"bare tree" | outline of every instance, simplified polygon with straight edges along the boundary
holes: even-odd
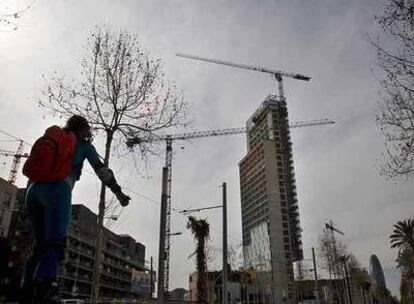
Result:
[[[340,262],[339,257],[346,255],[347,251],[346,245],[335,237],[331,231],[324,229],[322,233],[319,238],[319,251],[321,255],[322,261],[331,273],[335,276],[339,276],[343,275],[342,272],[342,267]]]
[[[40,105],[51,110],[53,114],[65,117],[74,114],[84,116],[98,133],[104,135],[105,143],[105,151],[103,161],[105,166],[109,165],[114,140],[118,139],[121,147],[131,137],[150,137],[154,132],[178,125],[182,120],[186,107],[186,103],[174,85],[165,82],[161,59],[153,60],[148,53],[139,44],[136,36],[124,30],[114,33],[104,26],[95,28],[88,38],[84,47],[85,55],[81,62],[79,77],[69,77],[59,75],[55,72],[47,81],[47,87],[43,94],[44,98],[40,101]],[[100,194],[97,237],[96,241],[94,281],[92,295],[95,304],[99,291],[99,268],[101,256],[100,251],[102,239],[102,230],[106,201],[106,188],[102,183]],[[140,147],[140,156],[145,156],[151,149],[143,143]]]
[[[16,7],[11,7],[13,6],[9,1],[5,1],[5,3],[0,4],[0,30],[10,30],[14,31],[19,28],[19,24],[18,20],[24,14],[31,9],[34,4],[36,0],[32,0],[27,4],[22,6]],[[19,0],[17,4],[21,4]]]
[[[342,285],[338,283],[338,279],[344,278],[344,274],[342,265],[340,259],[341,256],[345,256],[347,253],[347,249],[345,244],[336,238],[334,236],[333,232],[326,229],[325,228],[319,238],[319,251],[322,261],[328,269],[330,277],[330,291],[332,296],[335,295],[340,303],[344,303],[343,293],[344,289],[344,286],[339,286]],[[334,280],[332,285],[332,279]]]
[[[381,38],[374,39],[368,38],[369,42],[376,49],[378,67],[377,74],[381,88],[381,100],[379,104],[379,111],[376,117],[377,124],[385,136],[386,149],[383,155],[384,161],[380,172],[389,178],[404,177],[412,177],[414,173],[414,2],[410,0],[387,0],[384,6],[383,15],[375,17],[381,30]]]

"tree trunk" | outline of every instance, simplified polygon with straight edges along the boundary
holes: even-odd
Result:
[[[98,219],[97,219],[95,247],[94,264],[94,268],[92,282],[92,289],[91,300],[92,304],[97,304],[99,297],[100,281],[101,259],[102,255],[101,253],[102,245],[103,227],[106,203],[106,187],[102,182],[101,184]],[[110,154],[113,137],[113,133],[107,130],[107,135],[105,149],[104,165],[107,166],[109,165]]]
[[[200,239],[199,238],[197,245],[196,253],[197,259],[197,270],[198,274],[197,287],[197,302],[200,304],[207,304],[206,289],[206,276],[205,255],[205,242],[204,237]]]

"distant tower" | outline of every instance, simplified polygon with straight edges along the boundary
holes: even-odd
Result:
[[[267,282],[268,297],[277,303],[282,303],[282,299],[286,298],[291,304],[294,300],[294,290],[293,261],[301,260],[303,256],[294,171],[286,102],[273,95],[269,95],[247,122],[247,144],[248,154],[239,162],[242,220],[243,251],[246,267],[255,269],[257,275],[265,276],[262,281]]]
[[[381,264],[378,258],[374,253],[370,258],[370,274],[375,284],[376,289],[381,288],[386,288],[385,278]]]

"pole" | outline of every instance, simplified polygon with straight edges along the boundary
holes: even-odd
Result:
[[[315,289],[316,295],[316,299],[319,299],[319,295],[318,280],[317,274],[316,261],[314,247],[312,247],[312,252],[313,266],[315,282]]]
[[[227,186],[225,182],[222,184],[223,198],[223,279],[222,277],[223,283],[223,304],[227,304],[228,303],[227,294],[228,271],[228,267],[227,246]]]
[[[158,303],[163,303],[164,299],[164,282],[165,254],[166,224],[167,202],[167,189],[168,171],[167,167],[163,167],[162,174],[162,188],[161,199],[160,222],[159,243],[158,266],[158,272],[157,291],[157,295]]]
[[[150,262],[150,298],[152,301],[153,293],[153,258],[151,255]]]
[[[345,272],[345,276],[347,288],[349,303],[350,304],[352,304],[352,300],[351,295],[350,286],[348,276],[347,268],[346,263],[346,259],[344,255],[343,259],[343,263]]]

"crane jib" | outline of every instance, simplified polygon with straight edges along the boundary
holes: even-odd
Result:
[[[159,142],[163,141],[186,140],[190,139],[211,137],[220,136],[240,134],[246,133],[249,130],[245,127],[238,127],[234,128],[220,129],[201,131],[198,131],[179,134],[174,134],[162,135],[150,138],[131,138],[127,140],[127,145],[132,148],[135,145],[143,143]],[[314,120],[293,122],[288,126],[291,128],[296,128],[329,124],[334,124],[335,122],[329,119],[316,119]]]
[[[284,77],[288,77],[299,80],[309,81],[312,78],[307,76],[296,73],[282,71],[259,66],[250,65],[238,63],[231,62],[217,59],[203,57],[192,55],[180,53],[175,54],[180,57],[201,61],[217,64],[229,66],[237,68],[250,70],[267,73],[271,74],[275,76]]]

